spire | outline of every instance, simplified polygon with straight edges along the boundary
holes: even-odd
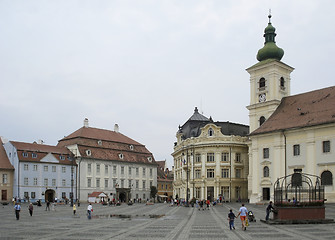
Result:
[[[258,51],[257,58],[258,61],[262,61],[268,59],[274,59],[281,60],[284,54],[284,51],[276,45],[275,39],[276,35],[275,31],[276,29],[272,26],[271,19],[272,15],[271,14],[271,9],[268,16],[269,20],[268,25],[265,29],[264,31],[264,35],[263,35],[265,39],[264,47]]]

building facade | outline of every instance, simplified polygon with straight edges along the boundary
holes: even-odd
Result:
[[[199,113],[196,107],[194,113],[183,126],[179,127],[176,137],[177,137],[172,155],[174,159],[174,197],[189,200],[193,198],[215,200],[219,197],[223,197],[225,201],[230,201],[247,200],[247,190],[248,158],[248,140],[249,126],[228,122],[215,122]]]
[[[275,29],[271,23],[271,16],[269,16],[269,22],[264,32],[265,45],[257,54],[258,63],[247,69],[250,76],[250,105],[247,107],[249,111],[250,131],[249,161],[248,194],[251,203],[273,200],[273,185],[278,178],[291,174],[296,170],[321,177],[322,183],[325,187],[325,197],[330,202],[335,202],[335,193],[333,176],[335,169],[335,87],[331,87],[297,95],[290,96],[291,73],[293,68],[282,62],[284,51],[275,45]]]
[[[166,165],[166,160],[162,161],[156,161],[158,165],[157,170],[157,195],[159,200],[161,201],[170,200],[173,196],[173,174],[168,168]]]
[[[10,162],[3,146],[3,142],[1,138],[0,139],[0,202],[8,202],[12,200],[13,196],[13,186],[14,168]]]
[[[88,195],[94,192],[105,192],[110,200],[114,199],[126,202],[132,199],[140,199],[145,200],[150,198],[150,186],[157,186],[157,166],[153,154],[147,150],[145,146],[126,136],[119,132],[119,128],[115,124],[114,131],[89,127],[88,119],[85,119],[83,127],[72,133],[59,141],[58,146],[67,147],[75,156],[78,166],[78,181],[77,192],[78,198],[82,201],[88,201]]]
[[[39,200],[43,201],[68,200],[75,198],[76,174],[76,165],[73,160],[71,152],[67,148],[35,143],[30,143],[11,141],[4,144],[5,151],[10,162],[15,168],[13,180],[13,197],[26,201],[35,201]]]

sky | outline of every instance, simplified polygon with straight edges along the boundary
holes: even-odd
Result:
[[[257,63],[256,53],[264,44],[263,32],[268,22],[269,8],[272,15],[272,24],[277,30],[276,44],[285,51],[282,61],[295,68],[291,76],[291,95],[302,93],[335,85],[333,74],[335,65],[335,36],[333,15],[335,8],[334,0],[201,0],[159,0],[119,0],[77,0],[29,0],[0,0],[0,136],[12,141],[33,142],[41,139],[47,144],[56,145],[59,140],[83,126],[84,119],[88,117],[90,127],[114,130],[114,125],[118,123],[120,132],[144,145],[153,153],[156,160],[167,160],[168,166],[172,166],[172,154],[178,126],[185,123],[197,107],[201,113],[215,121],[227,121],[249,125],[248,112],[246,108],[250,101],[249,76],[245,69]]]

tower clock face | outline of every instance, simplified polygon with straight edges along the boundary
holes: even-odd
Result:
[[[266,100],[266,94],[264,93],[262,94],[260,94],[259,97],[259,102],[265,102]]]

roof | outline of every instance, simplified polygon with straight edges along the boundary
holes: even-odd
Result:
[[[196,106],[194,112],[194,114],[187,120],[190,121],[209,121],[207,122],[211,121],[206,117],[198,112],[198,110]]]
[[[265,121],[265,123],[249,135],[254,135],[278,131],[315,126],[319,125],[335,123],[335,86],[330,87],[305,93],[283,98],[280,104],[272,115]]]
[[[3,143],[0,137],[0,169],[14,170],[14,168],[10,162],[3,146]]]
[[[104,193],[102,192],[94,192],[90,194],[89,193],[88,197],[94,197],[98,198],[100,194]]]

